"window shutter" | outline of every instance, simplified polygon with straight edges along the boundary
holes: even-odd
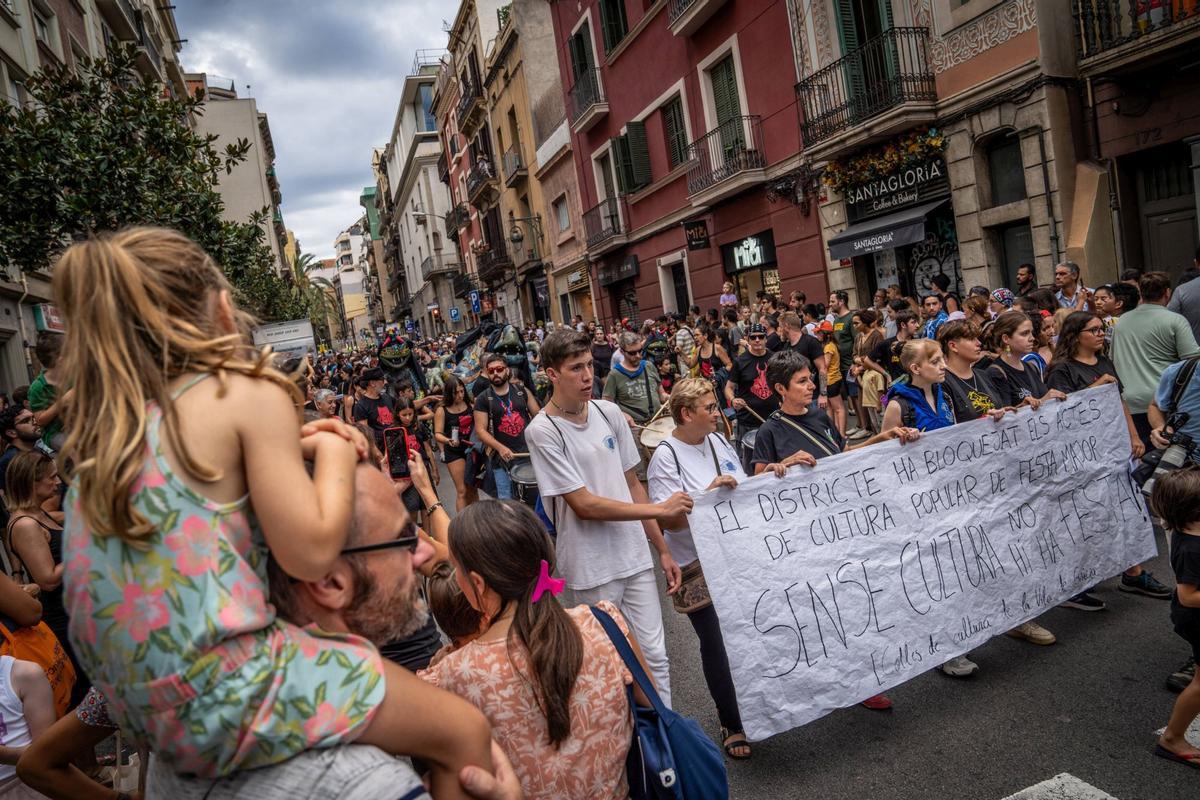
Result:
[[[625,137],[630,166],[631,188],[636,189],[649,185],[652,181],[652,175],[644,122],[629,121],[626,125],[626,133]]]
[[[842,70],[845,96],[850,102],[852,118],[857,119],[861,114],[858,108],[866,94],[866,84],[861,56],[844,59]],[[841,45],[843,57],[848,56],[862,44],[858,38],[855,13],[852,0],[836,0],[836,11],[839,41]]]
[[[720,62],[711,70],[710,75],[713,91],[715,111],[718,125],[722,125],[732,119],[741,115],[736,82],[736,77],[731,54]]]
[[[628,194],[631,190],[631,182],[627,174],[628,162],[625,148],[626,140],[624,136],[617,136],[610,140],[613,168],[615,175],[619,194]]]
[[[662,113],[669,158],[671,167],[675,168],[687,160],[688,143],[686,139],[686,129],[683,118],[682,102],[677,96],[665,106]]]
[[[600,0],[600,10],[603,40],[606,53],[612,50],[626,35],[627,29],[624,6],[624,0]]]

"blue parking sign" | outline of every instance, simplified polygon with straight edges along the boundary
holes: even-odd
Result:
[[[414,329],[414,324],[412,319],[407,319],[405,323],[406,330],[411,333]]]
[[[481,301],[479,292],[476,290],[469,291],[469,300],[472,312],[477,314],[481,312]]]
[[[449,317],[450,321],[456,323],[461,320],[461,313],[459,307],[451,307],[449,310]]]

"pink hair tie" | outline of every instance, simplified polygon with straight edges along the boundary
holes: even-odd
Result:
[[[541,562],[539,575],[531,597],[531,602],[536,603],[541,597],[544,592],[548,592],[553,596],[557,596],[562,593],[565,587],[565,580],[552,578],[549,572],[549,564],[544,558]]]

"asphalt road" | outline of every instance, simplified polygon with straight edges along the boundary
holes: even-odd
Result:
[[[895,709],[879,713],[857,705],[754,745],[752,759],[727,762],[732,798],[821,798],[825,800],[1002,800],[1065,772],[1079,780],[1027,790],[1020,799],[1089,800],[1108,796],[1122,800],[1192,800],[1200,797],[1200,774],[1151,755],[1157,731],[1166,724],[1175,696],[1164,687],[1164,679],[1188,657],[1188,646],[1170,629],[1168,602],[1118,592],[1116,580],[1107,580],[1094,592],[1108,604],[1108,611],[1093,613],[1054,608],[1038,620],[1058,637],[1058,644],[1043,648],[1000,635],[971,652],[981,671],[969,679],[954,679],[932,670],[888,692]],[[720,725],[701,674],[698,641],[687,620],[672,609],[663,589],[663,607],[675,708],[697,720],[716,739]],[[1164,555],[1146,565],[1163,581],[1171,585],[1171,571]],[[449,509],[454,509],[454,487],[444,469],[439,493]],[[1071,787],[1080,782],[1103,791],[1099,795]]]

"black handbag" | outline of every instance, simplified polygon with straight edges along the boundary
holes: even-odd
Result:
[[[1184,366],[1177,373],[1168,408],[1161,409],[1168,419],[1174,414],[1183,395],[1194,376],[1200,356],[1194,356],[1185,360]],[[1133,471],[1131,476],[1137,487],[1144,487],[1153,476],[1158,467],[1165,452],[1165,448],[1156,448],[1146,452],[1141,459],[1139,464]]]

